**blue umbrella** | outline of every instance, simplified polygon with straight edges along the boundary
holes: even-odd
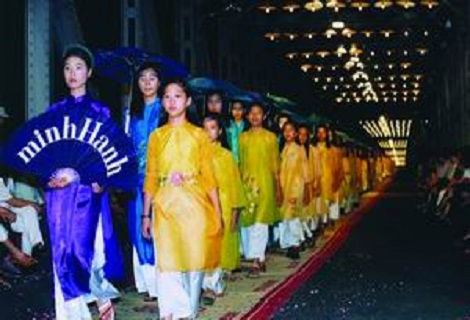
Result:
[[[159,55],[149,53],[137,48],[125,47],[121,47],[113,50],[97,50],[94,55],[95,63],[95,68],[98,73],[121,83],[132,83],[134,74],[141,65],[146,62],[152,62],[158,64],[162,78],[175,77],[185,78],[189,77],[189,72],[183,65],[172,59]]]
[[[100,74],[121,83],[131,84],[129,92],[127,105],[129,106],[132,99],[132,90],[134,75],[141,65],[147,62],[152,62],[158,64],[161,78],[169,78],[174,77],[185,78],[189,78],[189,72],[184,66],[172,59],[159,55],[149,53],[137,48],[127,47],[122,47],[112,50],[97,50],[94,55],[96,71]],[[124,128],[126,133],[129,133],[130,115],[128,109],[124,116]]]
[[[193,92],[197,94],[207,94],[214,91],[219,91],[223,93],[226,97],[232,100],[234,99],[245,100],[251,99],[248,93],[229,82],[223,80],[207,78],[202,77],[200,78],[195,78],[191,79],[188,83]]]
[[[266,102],[273,105],[275,107],[279,109],[287,109],[291,111],[293,111],[297,105],[296,103],[284,97],[278,96],[268,93],[267,93],[265,97]]]

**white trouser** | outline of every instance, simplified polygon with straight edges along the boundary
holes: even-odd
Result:
[[[145,264],[140,264],[138,257],[137,252],[135,248],[133,248],[133,266],[135,282],[136,288],[139,293],[148,293],[150,297],[157,297],[157,270],[155,265]],[[156,251],[155,253],[155,260],[156,258]]]
[[[96,301],[100,304],[104,303],[109,300],[120,297],[118,290],[104,277],[104,272],[103,268],[105,264],[104,242],[101,218],[100,216],[95,239],[94,250],[94,254],[92,264],[92,268],[90,276],[90,287],[91,293],[83,295],[74,299],[65,302],[60,284],[54,271],[56,320],[85,320],[92,319],[88,308],[87,304]]]
[[[320,217],[317,215],[316,215],[312,217],[309,222],[310,222],[310,230],[314,231],[317,230],[318,226],[320,222]]]
[[[304,237],[311,238],[313,235],[311,231],[315,229],[310,229],[309,222],[313,220],[313,218],[311,218],[305,221],[302,221],[302,226]]]
[[[258,259],[262,262],[266,261],[265,260],[265,253],[268,241],[269,233],[269,229],[267,224],[256,223],[246,228],[242,228],[242,239],[243,243],[244,255],[246,259]]]
[[[205,290],[210,290],[214,292],[215,294],[219,295],[223,294],[224,290],[225,290],[224,273],[222,269],[221,268],[217,268],[217,269],[211,272],[205,272],[202,287]]]
[[[354,197],[353,195],[349,195],[346,200],[345,208],[345,212],[348,213],[351,211],[352,211],[354,202]]]
[[[340,208],[339,203],[335,201],[329,207],[329,218],[332,220],[338,220],[340,216]]]
[[[197,317],[199,309],[199,302],[204,273],[202,272],[164,272],[160,271],[158,274],[158,304],[161,318],[172,316],[173,319],[189,318],[194,319]]]
[[[21,233],[21,243],[22,251],[30,256],[32,249],[35,245],[44,243],[42,235],[39,224],[38,214],[35,209],[31,206],[19,207],[12,207],[8,206],[9,210],[16,214],[16,221],[10,224],[13,231]],[[0,224],[0,242],[6,241],[8,238],[8,231],[4,226]]]
[[[294,218],[296,219],[291,219],[282,221],[279,225],[280,235],[280,247],[283,249],[300,246],[301,241],[302,237],[302,224],[299,218]]]

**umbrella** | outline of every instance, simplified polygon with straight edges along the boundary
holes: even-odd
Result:
[[[100,74],[121,83],[130,84],[130,87],[127,104],[129,106],[132,100],[132,90],[134,75],[141,65],[147,62],[152,62],[158,64],[161,78],[169,78],[174,77],[185,78],[189,77],[189,72],[184,66],[172,59],[159,55],[149,53],[137,48],[127,47],[121,47],[113,50],[97,50],[94,55],[96,71]],[[126,133],[129,133],[130,125],[130,116],[128,108],[124,115],[124,128]]]
[[[149,53],[137,48],[125,47],[121,47],[113,50],[97,50],[94,55],[95,63],[95,68],[98,73],[121,83],[132,83],[134,74],[141,65],[146,62],[152,62],[158,64],[162,78],[169,78],[174,77],[187,78],[189,75],[189,71],[182,65],[173,59],[163,56]]]
[[[278,96],[268,93],[267,93],[265,97],[265,100],[270,104],[279,109],[288,109],[293,110],[297,105],[296,103],[284,97]]]
[[[226,97],[232,100],[236,100],[251,101],[252,98],[249,93],[241,89],[229,82],[223,80],[202,77],[190,79],[188,83],[190,87],[195,93],[200,94],[207,94],[214,91],[219,91],[224,93]]]

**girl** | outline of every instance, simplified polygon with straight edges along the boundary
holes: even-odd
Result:
[[[230,123],[226,130],[227,134],[227,141],[234,158],[238,164],[239,161],[239,138],[240,134],[248,130],[249,126],[248,122],[245,118],[245,108],[242,101],[233,101],[231,107],[231,118]]]
[[[222,229],[222,220],[216,183],[211,162],[207,161],[211,156],[210,142],[203,130],[189,123],[186,117],[186,110],[191,104],[191,98],[186,83],[179,80],[169,81],[163,89],[162,104],[168,115],[168,123],[151,134],[148,147],[146,175],[144,186],[145,197],[143,215],[143,234],[149,240],[153,231],[158,255],[157,263],[158,277],[158,301],[161,319],[197,318],[199,309],[199,301],[204,272],[211,271],[219,267]],[[152,203],[154,216],[149,215]]]
[[[242,245],[245,258],[253,262],[249,276],[258,277],[260,272],[265,270],[265,253],[268,241],[269,231],[269,226],[279,221],[279,214],[277,206],[282,203],[282,193],[279,180],[279,150],[276,135],[263,128],[264,108],[258,104],[254,104],[249,108],[248,117],[251,126],[250,130],[240,135],[240,170],[248,202],[248,206],[241,218],[242,227]]]
[[[339,141],[335,129],[330,126],[328,129],[328,140],[330,141],[332,156],[332,160],[329,164],[332,168],[333,177],[332,178],[332,197],[329,209],[329,215],[330,221],[332,225],[340,218],[340,205],[342,201],[341,186],[343,182],[344,177],[343,166],[343,155]]]
[[[305,206],[304,211],[302,225],[307,238],[307,244],[311,246],[314,245],[313,232],[316,232],[319,222],[316,207],[316,197],[318,197],[320,193],[320,181],[321,177],[320,174],[321,170],[318,166],[318,158],[317,149],[314,148],[310,142],[311,133],[310,128],[306,125],[300,125],[298,131],[298,142],[304,149],[306,154],[311,182],[309,185],[309,204]]]
[[[100,313],[100,319],[114,319],[114,311],[110,300],[119,296],[118,292],[106,279],[122,276],[122,265],[121,256],[113,230],[108,195],[95,183],[91,185],[80,184],[80,178],[77,172],[70,168],[58,169],[49,182],[46,197],[49,230],[51,240],[55,290],[56,319],[92,319],[87,303],[96,300]],[[92,55],[88,49],[78,44],[67,49],[63,57],[64,66],[63,70],[65,81],[70,93],[68,97],[52,105],[49,110],[64,108],[91,108],[107,117],[110,116],[108,107],[92,99],[87,93],[87,82],[92,73],[93,61]]]
[[[303,237],[302,226],[300,219],[305,206],[308,202],[310,177],[305,149],[300,146],[296,143],[297,133],[297,127],[293,122],[289,121],[284,123],[283,130],[283,135],[285,142],[281,155],[280,180],[283,195],[284,195],[283,201],[280,207],[280,212],[282,217],[282,221],[279,226],[280,232],[280,245],[282,249],[288,249],[287,257],[296,260],[300,258],[300,245]]]
[[[316,199],[316,208],[317,212],[321,218],[323,224],[327,224],[329,217],[329,209],[333,199],[334,191],[333,193],[334,165],[333,166],[334,158],[334,154],[329,141],[328,140],[328,130],[326,126],[322,124],[316,128],[315,141],[315,148],[318,155],[316,168],[319,168],[320,172],[317,176],[320,180],[315,183],[319,186],[320,190]]]
[[[222,242],[222,248],[220,269],[215,272],[206,274],[204,281],[204,297],[207,304],[212,304],[217,295],[222,295],[224,291],[223,272],[230,278],[232,271],[240,267],[240,246],[238,225],[240,210],[245,207],[246,201],[238,167],[229,150],[222,147],[220,140],[222,131],[220,118],[213,116],[207,116],[204,120],[204,128],[211,142],[212,148],[211,154],[218,188],[221,205],[224,228],[224,232]]]
[[[158,67],[155,63],[144,63],[138,70],[136,76],[136,82],[133,87],[134,89],[130,112],[131,116],[130,128],[130,132],[138,157],[138,166],[139,182],[133,197],[129,203],[129,213],[128,224],[130,237],[133,245],[133,263],[135,283],[138,293],[148,293],[144,300],[149,301],[155,300],[157,296],[154,246],[153,242],[143,238],[141,230],[142,224],[141,214],[143,210],[143,188],[146,166],[148,140],[151,133],[158,127],[161,113],[161,107],[160,100],[157,95],[160,84],[160,79]]]

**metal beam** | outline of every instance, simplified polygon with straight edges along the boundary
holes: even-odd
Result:
[[[25,94],[26,109],[25,116],[27,120],[43,112],[50,103],[50,40],[50,14],[51,6],[49,0],[38,1],[36,0],[26,0],[26,43],[25,58],[26,62],[25,73],[25,83],[26,87]]]

